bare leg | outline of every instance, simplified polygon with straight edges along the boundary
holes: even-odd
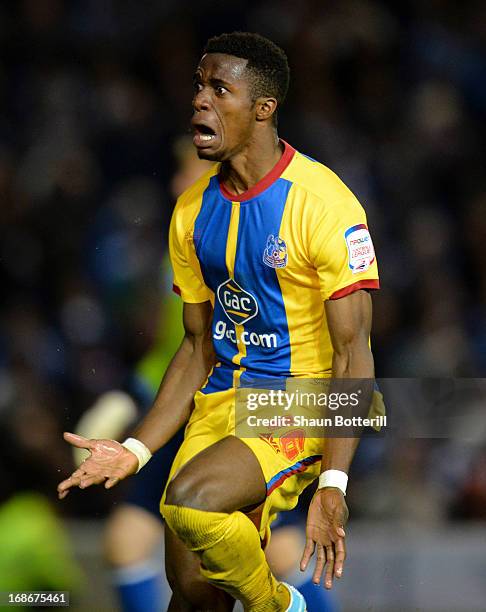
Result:
[[[197,455],[183,467],[168,486],[166,500],[167,504],[179,505],[200,510],[219,512],[233,512],[237,510],[244,510],[259,505],[265,500],[266,492],[266,486],[264,476],[260,465],[254,453],[244,442],[233,436],[229,436],[214,444]]]

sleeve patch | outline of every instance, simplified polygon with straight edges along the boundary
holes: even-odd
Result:
[[[348,251],[348,264],[353,274],[362,272],[367,270],[373,262],[375,258],[375,253],[371,237],[366,224],[359,224],[351,227],[346,230],[344,235]]]

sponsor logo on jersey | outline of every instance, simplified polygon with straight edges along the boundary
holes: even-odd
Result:
[[[287,247],[285,241],[277,235],[270,234],[267,239],[266,247],[263,254],[263,262],[268,266],[274,268],[281,268],[286,266],[288,257],[287,254]]]
[[[243,345],[248,346],[255,346],[272,349],[278,346],[277,333],[258,333],[255,331],[244,330],[240,335],[240,339]],[[219,341],[225,339],[236,345],[238,344],[237,334],[235,328],[230,325],[225,321],[216,321],[213,325],[213,339]]]
[[[256,299],[253,295],[246,291],[233,279],[229,278],[217,288],[217,294],[218,300],[228,318],[236,325],[243,325],[258,314],[258,304]]]
[[[359,224],[348,228],[345,232],[345,238],[348,251],[348,264],[353,273],[359,273],[368,269],[375,259],[375,253],[371,237],[366,224]]]

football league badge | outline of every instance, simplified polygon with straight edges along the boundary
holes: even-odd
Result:
[[[347,229],[344,236],[348,250],[348,264],[353,274],[365,271],[371,266],[375,258],[375,253],[371,237],[366,224],[358,224]]]
[[[287,254],[287,247],[285,241],[277,235],[270,234],[267,239],[267,241],[263,256],[263,262],[268,266],[274,268],[281,268],[286,266],[288,257]]]

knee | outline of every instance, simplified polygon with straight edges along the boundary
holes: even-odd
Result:
[[[189,473],[185,474],[182,472],[172,480],[168,486],[165,500],[165,504],[185,507],[205,511],[219,511],[217,493],[221,485],[217,486],[209,479],[200,479],[195,477]]]

